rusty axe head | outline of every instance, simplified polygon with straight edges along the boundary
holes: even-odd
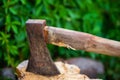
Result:
[[[59,72],[55,65],[54,64],[50,56],[50,54],[47,48],[46,43],[44,39],[43,32],[43,30],[46,24],[46,21],[44,20],[28,20],[26,23],[27,28],[25,29],[27,29],[27,33],[29,42],[30,50],[30,56],[27,68],[27,71],[43,75],[50,75],[48,76],[59,74]]]

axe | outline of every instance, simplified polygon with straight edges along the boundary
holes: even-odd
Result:
[[[60,74],[60,73],[54,64],[50,56],[49,50],[47,48],[46,44],[48,43],[59,46],[64,47],[66,47],[75,50],[85,50],[85,51],[98,53],[113,56],[120,56],[120,42],[103,38],[95,36],[91,34],[70,30],[59,28],[48,26],[46,26],[46,21],[44,20],[29,19],[26,23],[26,27],[28,39],[29,41],[30,51],[30,55],[28,65],[26,71],[32,72],[38,74],[44,75],[51,76],[55,75]]]

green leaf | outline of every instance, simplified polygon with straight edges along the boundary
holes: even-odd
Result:
[[[26,26],[25,25],[26,19],[23,17],[20,18],[21,26],[22,27]]]
[[[54,0],[46,0],[47,4],[55,5],[54,4]]]
[[[22,24],[18,21],[13,21],[12,23],[13,25],[17,25],[20,26]]]
[[[20,31],[19,33],[15,35],[15,38],[17,42],[23,41],[26,37],[26,36],[24,31]]]
[[[3,45],[8,43],[9,42],[8,37],[9,39],[10,35],[2,32],[0,32],[0,36],[1,44]]]
[[[7,61],[7,66],[13,66],[14,64],[14,60],[10,55],[6,55],[5,57],[6,63]]]
[[[9,52],[14,56],[18,54],[17,46],[11,45],[9,45],[8,48]]]
[[[12,28],[13,32],[17,34],[18,33],[18,29],[16,25],[12,25]]]
[[[10,9],[9,7],[10,12],[15,15],[17,14],[17,10],[15,8],[11,7]]]
[[[36,10],[35,15],[38,16],[39,16],[42,10],[42,7],[44,6],[39,6]]]
[[[26,0],[20,0],[22,3],[23,4],[25,5],[27,2]],[[37,1],[38,1],[39,0],[37,0]]]
[[[36,0],[35,6],[36,5],[37,6],[38,5],[43,1],[41,0]]]
[[[10,32],[11,26],[12,25],[8,25],[6,28],[7,32]]]
[[[7,25],[10,24],[11,20],[11,16],[8,14],[6,17],[6,23]]]

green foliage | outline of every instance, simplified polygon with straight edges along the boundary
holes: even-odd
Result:
[[[86,32],[89,33],[99,36],[120,41],[120,35],[119,37],[120,31],[120,13],[119,9],[120,1],[108,0],[57,0],[1,0],[0,5],[0,62],[0,66],[15,66],[21,61],[28,58],[29,52],[28,43],[26,37],[25,23],[27,19],[31,18],[34,19],[43,19],[47,20],[47,25],[50,25],[64,28],[69,29]],[[90,57],[94,59],[99,60],[103,62],[105,66],[105,74],[104,79],[111,80],[119,80],[120,78],[120,59],[116,57],[111,57],[103,55],[85,52],[86,51],[73,51],[69,49],[57,47],[52,45],[48,46],[51,52],[52,57],[55,59],[58,57],[67,58],[83,56],[84,57]]]

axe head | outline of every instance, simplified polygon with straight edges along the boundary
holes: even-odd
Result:
[[[28,20],[26,23],[27,29],[26,27],[27,31],[27,34],[29,42],[30,50],[30,55],[28,65],[26,71],[32,72],[37,74],[46,75],[50,76],[59,74],[59,72],[55,65],[54,64],[52,60],[48,49],[47,50],[46,41],[45,43],[43,32],[45,30],[43,30],[46,24],[46,21],[44,20]]]

